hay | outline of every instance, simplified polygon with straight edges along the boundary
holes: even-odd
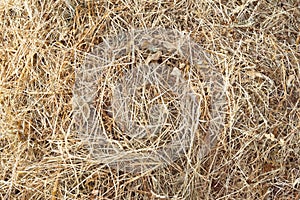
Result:
[[[299,48],[300,37],[299,33],[300,15],[298,1],[193,1],[157,2],[147,1],[134,2],[122,1],[110,2],[94,1],[80,2],[76,0],[62,1],[24,1],[13,0],[0,2],[0,114],[0,199],[257,199],[299,199],[300,193],[299,109],[300,83]],[[193,40],[201,45],[213,65],[222,75],[226,89],[226,99],[228,106],[225,114],[226,119],[212,150],[204,157],[198,157],[204,135],[197,134],[209,129],[209,124],[204,124],[212,118],[209,103],[213,95],[206,90],[200,91],[197,82],[189,82],[197,95],[204,97],[200,105],[203,109],[198,123],[203,123],[202,130],[195,133],[195,139],[189,153],[174,160],[171,164],[139,173],[130,173],[102,163],[90,154],[90,147],[78,137],[73,125],[74,118],[72,100],[75,81],[75,71],[86,62],[86,57],[109,35],[115,35],[133,30],[144,30],[158,27],[188,33]],[[186,64],[180,73],[201,74],[194,65]],[[108,114],[105,129],[115,128]],[[111,78],[116,80],[118,71],[110,71]],[[170,64],[182,61],[175,57]],[[109,93],[103,96],[109,98]],[[149,61],[144,54],[145,61]]]
[[[145,170],[150,171],[162,165],[169,164],[183,156],[189,155],[191,158],[191,150],[199,146],[198,159],[202,159],[214,144],[224,122],[226,108],[225,89],[222,77],[210,62],[201,47],[193,42],[184,32],[161,29],[134,30],[104,39],[103,43],[96,47],[91,54],[87,54],[86,62],[77,69],[73,98],[75,123],[80,139],[86,140],[86,144],[90,146],[93,157],[101,163],[123,171],[143,173]],[[199,123],[199,118],[208,118],[205,123]],[[197,144],[192,143],[198,137]],[[208,94],[203,94],[205,89]],[[208,127],[206,131],[204,127]]]

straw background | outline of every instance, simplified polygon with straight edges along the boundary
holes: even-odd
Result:
[[[298,0],[231,0],[204,0],[150,1],[137,0],[128,1],[28,0],[2,0],[0,6],[0,199],[180,199],[300,199],[300,71],[300,5]],[[226,96],[228,103],[225,128],[222,132],[212,152],[202,160],[193,159],[180,161],[175,165],[146,174],[134,175],[115,171],[91,160],[85,147],[72,133],[71,125],[72,117],[72,93],[75,77],[75,67],[84,62],[85,54],[102,42],[102,36],[117,34],[121,31],[150,28],[161,27],[189,32],[194,41],[198,42],[211,57],[213,62],[223,75],[228,87]]]

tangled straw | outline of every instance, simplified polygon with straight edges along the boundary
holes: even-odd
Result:
[[[145,172],[167,164],[171,164],[181,157],[188,156],[194,151],[193,147],[196,134],[202,134],[201,147],[197,152],[200,159],[206,155],[210,149],[214,145],[223,122],[224,96],[224,86],[221,75],[214,68],[200,46],[191,40],[188,35],[174,30],[156,29],[150,30],[137,30],[104,39],[103,43],[95,48],[92,53],[87,55],[86,63],[77,70],[74,91],[74,119],[79,135],[89,146],[93,157],[100,162],[113,168],[128,172]],[[209,117],[209,127],[204,133],[200,129],[200,115],[204,112],[201,107],[204,97],[205,90],[210,97],[207,101],[210,112]]]

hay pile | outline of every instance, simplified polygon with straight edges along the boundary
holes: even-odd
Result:
[[[0,160],[0,199],[300,199],[300,121],[299,105],[300,87],[300,46],[300,14],[298,1],[187,1],[163,2],[157,3],[153,1],[112,2],[92,1],[80,2],[76,0],[60,1],[23,1],[13,0],[0,2]],[[119,170],[94,156],[89,145],[79,137],[74,125],[74,108],[73,101],[76,69],[86,65],[86,59],[103,40],[108,35],[115,35],[135,29],[142,30],[157,27],[189,33],[193,40],[202,46],[214,68],[221,73],[227,89],[225,98],[227,103],[224,125],[219,133],[213,149],[204,157],[199,157],[198,151],[205,142],[202,133],[209,129],[205,122],[211,119],[209,102],[213,95],[204,90],[200,91],[198,86],[204,83],[199,75],[199,85],[185,77],[201,101],[201,114],[199,122],[203,122],[202,131],[196,131],[191,150],[168,165],[138,173]],[[119,127],[127,121],[115,121],[108,111],[103,128],[111,133],[115,140],[119,140],[125,130]],[[110,90],[100,90],[103,85],[100,77],[98,99],[102,95],[108,101],[94,101],[100,114],[105,102],[115,102],[111,98]],[[197,66],[187,63],[179,74],[199,74]],[[118,79],[119,71],[110,71],[108,79]],[[174,57],[170,64],[179,65],[184,60]],[[150,52],[141,52],[146,62]],[[151,144],[151,140],[143,137],[137,139]],[[171,140],[162,134],[167,144]],[[152,119],[149,115],[147,123]]]

